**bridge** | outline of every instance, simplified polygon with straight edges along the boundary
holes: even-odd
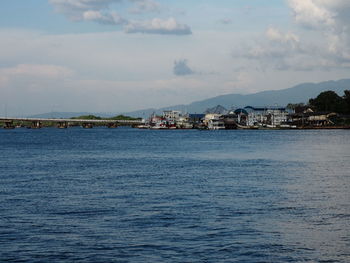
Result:
[[[119,126],[135,126],[143,124],[143,120],[116,120],[100,119],[96,120],[80,119],[69,119],[47,118],[32,118],[0,117],[0,122],[4,123],[4,129],[11,129],[15,128],[14,123],[27,123],[31,124],[26,128],[32,128],[34,129],[43,127],[43,123],[55,123],[58,128],[67,128],[70,126],[74,126],[79,125],[85,128],[91,128],[95,125],[104,126],[111,128],[115,128]]]

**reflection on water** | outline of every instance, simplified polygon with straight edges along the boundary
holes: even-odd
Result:
[[[330,131],[228,131],[212,132],[191,130],[187,131],[152,131],[121,128],[115,129],[96,128],[91,130],[72,128],[66,130],[50,129],[33,130],[21,129],[0,131],[0,197],[0,261],[36,261],[143,262],[350,262],[350,133],[344,130]]]

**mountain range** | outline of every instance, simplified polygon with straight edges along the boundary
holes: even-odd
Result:
[[[279,90],[269,90],[246,95],[238,94],[227,94],[195,102],[185,105],[175,105],[167,107],[146,109],[130,112],[126,112],[113,114],[109,113],[94,113],[80,112],[76,113],[72,112],[55,112],[40,114],[31,116],[29,117],[48,118],[52,117],[57,118],[68,118],[83,115],[89,115],[91,114],[103,117],[108,117],[120,114],[127,115],[133,117],[139,117],[146,118],[153,113],[159,114],[166,110],[178,110],[183,112],[196,113],[204,113],[207,109],[220,105],[228,109],[249,106],[285,106],[289,103],[307,103],[310,98],[314,98],[323,91],[330,90],[335,91],[338,95],[342,96],[345,90],[350,90],[350,79],[343,79],[335,81],[329,81],[317,83],[304,83],[290,88]]]
[[[125,115],[136,117],[143,117],[148,116],[154,112],[158,114],[165,110],[178,110],[183,112],[198,113],[204,113],[208,108],[212,108],[218,105],[220,105],[228,109],[249,106],[285,106],[290,103],[307,103],[310,98],[315,98],[323,91],[331,90],[336,92],[338,95],[342,96],[345,90],[350,90],[350,79],[342,79],[337,81],[329,81],[318,83],[304,83],[290,88],[279,90],[271,90],[259,92],[257,93],[244,95],[240,94],[231,94],[223,95],[199,101],[197,101],[187,105],[177,105],[156,109],[147,109],[125,113]]]

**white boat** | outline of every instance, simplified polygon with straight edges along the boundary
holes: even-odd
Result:
[[[151,126],[151,129],[159,130],[164,129],[168,129],[168,127],[166,121],[158,121],[160,122],[156,122],[154,126]]]
[[[211,130],[224,130],[225,128],[224,121],[220,119],[210,119],[208,122],[208,129]]]

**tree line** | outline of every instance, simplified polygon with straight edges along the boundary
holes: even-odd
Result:
[[[343,96],[339,96],[336,92],[332,91],[326,91],[322,92],[315,98],[308,99],[310,100],[306,106],[304,103],[293,104],[289,104],[288,103],[287,108],[295,109],[299,107],[302,107],[307,106],[317,112],[333,112],[341,114],[350,115],[350,90],[345,90]]]
[[[112,117],[107,117],[103,118],[99,116],[91,115],[81,115],[83,116],[73,117],[70,119],[75,119],[92,120],[125,120],[141,120],[141,118],[135,118],[128,116],[123,115],[119,115]]]
[[[350,114],[350,90],[345,90],[343,96],[339,96],[336,92],[332,91],[326,91],[319,94],[316,98],[312,99],[309,100],[309,105],[317,111],[334,112],[342,114]]]

